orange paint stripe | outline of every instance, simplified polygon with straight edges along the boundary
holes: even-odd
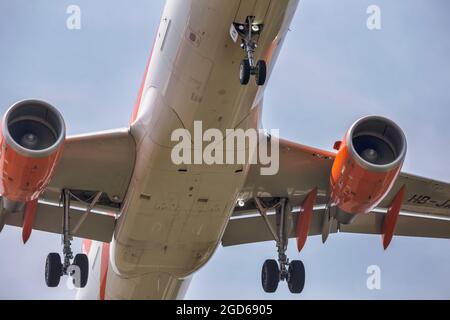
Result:
[[[138,94],[137,100],[136,100],[132,115],[130,122],[130,124],[134,122],[137,118],[137,117],[142,99],[142,96],[145,88],[145,84],[151,61],[153,55],[156,39],[155,37],[154,44],[153,42],[151,53],[146,66],[144,75]]]
[[[88,254],[89,254],[91,246],[92,246],[92,240],[86,239],[84,239],[83,242],[83,253]]]
[[[100,300],[105,300],[105,294],[106,288],[107,276],[109,264],[109,247],[110,247],[109,243],[103,243],[101,256],[101,260],[100,281]]]

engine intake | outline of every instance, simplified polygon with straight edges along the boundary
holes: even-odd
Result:
[[[406,156],[407,145],[405,136],[401,128],[392,121],[386,118],[374,116],[370,116],[359,120],[352,125],[341,144],[333,166],[330,180],[331,186],[331,201],[343,212],[350,214],[368,213],[379,204],[391,189],[400,171]]]
[[[25,156],[38,157],[42,157],[53,153],[62,143],[65,137],[65,125],[62,117],[58,110],[46,102],[34,100],[27,100],[15,104],[6,112],[3,122],[3,136],[9,145],[17,152]]]
[[[403,162],[406,155],[406,138],[402,131],[395,123],[388,119],[380,117],[367,117],[356,122],[351,128],[346,138],[348,146],[360,165],[367,168],[377,171],[387,171],[396,167]]]

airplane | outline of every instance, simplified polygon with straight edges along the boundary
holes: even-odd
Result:
[[[302,293],[307,272],[302,261],[289,259],[286,253],[289,240],[295,237],[298,251],[303,249],[309,236],[321,236],[326,243],[331,233],[380,234],[384,250],[388,248],[394,236],[450,238],[450,184],[401,172],[407,152],[407,141],[402,129],[391,120],[380,116],[369,116],[356,121],[334,146],[334,153],[265,134],[259,141],[278,146],[279,171],[271,175],[262,175],[263,163],[210,164],[175,164],[172,160],[172,152],[177,143],[171,136],[176,129],[185,129],[194,136],[195,123],[201,121],[204,130],[217,129],[223,134],[228,129],[260,129],[265,86],[274,67],[299,0],[167,0],[128,128],[66,137],[65,122],[59,110],[45,101],[31,100],[19,101],[9,108],[2,120],[0,166],[0,192],[1,196],[0,231],[6,225],[21,228],[24,244],[30,239],[33,229],[63,235],[62,254],[53,252],[46,257],[45,280],[48,287],[58,287],[63,276],[73,276],[78,299],[182,299],[193,275],[209,261],[220,244],[226,247],[265,241],[276,241],[278,259],[268,259],[261,269],[261,284],[265,292],[273,293],[283,281],[294,295]],[[71,243],[74,237],[83,238],[83,253],[73,254]],[[255,152],[244,147],[246,153]]]

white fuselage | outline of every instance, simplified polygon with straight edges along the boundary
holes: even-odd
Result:
[[[233,22],[245,22],[246,16],[255,16],[257,22],[265,25],[258,42],[256,58],[266,60],[270,74],[299,0],[169,0],[166,5],[154,45],[137,111],[130,126],[131,132],[136,142],[136,164],[111,245],[93,243],[89,251],[91,270],[90,282],[86,288],[79,291],[79,298],[90,299],[173,299],[182,297],[192,274],[201,268],[211,257],[218,246],[237,199],[238,194],[245,181],[249,165],[175,165],[171,159],[171,152],[176,142],[170,140],[174,129],[183,128],[193,131],[194,121],[202,121],[203,130],[214,128],[221,130],[240,128],[259,128],[264,87],[258,87],[252,80],[248,86],[241,86],[239,82],[239,66],[245,52],[231,39],[229,31]]]

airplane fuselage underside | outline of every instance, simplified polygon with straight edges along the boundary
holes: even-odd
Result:
[[[207,2],[198,0],[172,0],[167,2],[155,41],[139,106],[131,125],[131,132],[136,142],[136,162],[134,171],[110,248],[109,267],[101,266],[101,251],[109,248],[98,243],[91,248],[90,259],[95,271],[88,286],[79,292],[79,298],[98,298],[99,290],[104,290],[104,299],[168,299],[182,296],[192,274],[201,268],[211,257],[218,246],[248,172],[248,165],[209,165],[203,164],[175,165],[171,159],[171,152],[175,142],[171,141],[171,134],[175,129],[186,128],[194,135],[194,121],[201,121],[204,131],[210,128],[222,130],[240,128],[259,128],[264,87],[252,83],[243,87],[239,82],[239,65],[244,54],[238,43],[234,42],[230,35],[230,27],[233,22],[244,22],[247,16],[255,16],[255,21],[264,25],[263,31],[259,37],[256,58],[265,60],[270,74],[298,3],[298,0],[212,0]]]

